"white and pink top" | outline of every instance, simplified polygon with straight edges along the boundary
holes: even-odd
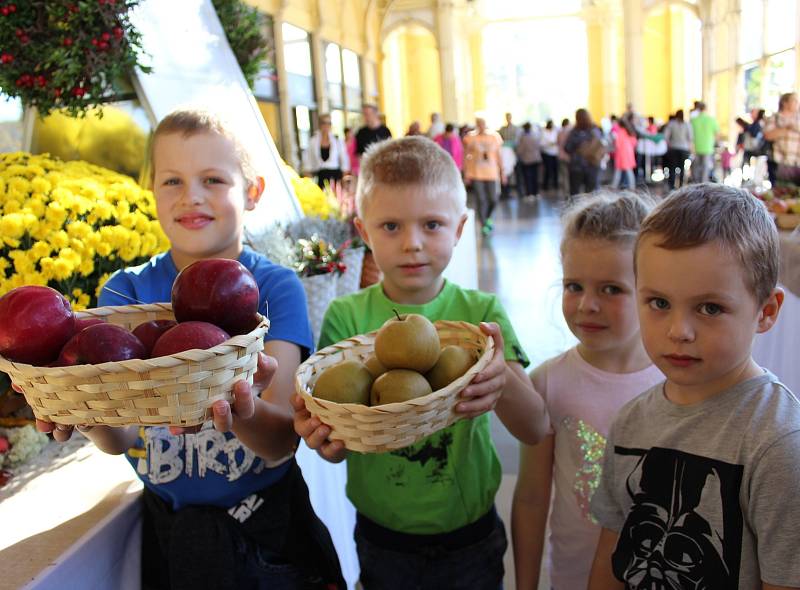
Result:
[[[600,530],[590,514],[591,497],[599,484],[606,439],[613,420],[620,408],[629,401],[665,378],[654,365],[640,371],[626,374],[610,373],[592,366],[581,357],[575,347],[544,363],[544,384],[539,390],[546,401],[551,421],[551,434],[555,435],[552,509],[549,520],[550,536],[550,551],[549,558],[551,585],[554,590],[568,590],[587,587],[592,562]]]

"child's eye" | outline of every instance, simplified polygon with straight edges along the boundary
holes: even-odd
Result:
[[[205,183],[208,184],[223,184],[224,182],[225,181],[220,178],[216,177],[209,177],[205,179]]]
[[[383,224],[383,228],[389,232],[393,232],[397,230],[398,228],[398,224],[394,222],[387,222]]]
[[[711,303],[704,303],[699,306],[698,310],[701,315],[712,316],[712,317],[720,314],[723,312],[723,308],[717,304]]]
[[[603,294],[610,295],[617,295],[623,293],[622,289],[615,285],[607,285],[602,288]]]
[[[180,180],[177,178],[170,178],[162,182],[163,186],[176,186],[180,184]]]
[[[648,304],[652,309],[657,310],[664,310],[669,309],[669,302],[665,299],[656,297],[649,299]]]
[[[580,284],[573,282],[568,282],[564,284],[564,290],[571,293],[577,293],[582,291],[582,287]]]
[[[428,221],[425,225],[426,229],[431,230],[435,230],[439,228],[442,224],[438,221],[432,221]]]

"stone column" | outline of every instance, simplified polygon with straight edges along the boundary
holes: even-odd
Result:
[[[644,51],[643,31],[644,27],[644,17],[643,4],[641,0],[623,0],[624,37],[625,41],[625,69],[626,101],[633,104],[634,109],[641,111],[644,107],[645,92]]]
[[[442,103],[442,120],[447,121],[457,121],[459,114],[459,102],[457,94],[456,65],[456,59],[455,54],[457,41],[455,33],[455,9],[453,0],[438,0],[436,8],[436,32],[440,66],[441,91]]]

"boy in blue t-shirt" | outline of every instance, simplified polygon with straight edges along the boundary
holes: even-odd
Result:
[[[357,510],[355,537],[361,570],[361,582],[367,590],[399,590],[423,588],[462,588],[496,590],[503,583],[503,555],[507,545],[504,527],[493,506],[502,473],[491,436],[488,412],[493,409],[510,432],[522,441],[534,445],[544,434],[548,424],[543,402],[522,368],[527,362],[503,307],[494,295],[460,287],[442,278],[466,222],[464,186],[451,156],[428,138],[409,137],[380,143],[368,150],[362,162],[357,193],[357,229],[371,249],[384,278],[379,284],[334,301],[326,313],[320,337],[320,347],[379,328],[394,312],[422,314],[432,320],[459,320],[476,324],[495,341],[495,356],[462,393],[455,410],[465,418],[409,447],[386,453],[347,453],[347,494]],[[308,445],[329,461],[337,462],[346,458],[342,442],[328,439],[331,429],[309,414],[298,395],[291,400],[296,410],[295,427]]]
[[[142,560],[143,587],[165,588],[204,587],[212,588],[344,588],[338,561],[327,530],[312,512],[307,489],[294,458],[297,439],[292,427],[292,410],[289,403],[295,370],[313,347],[302,286],[293,272],[242,246],[244,211],[254,209],[264,190],[264,179],[256,175],[246,151],[217,118],[200,111],[175,111],[160,122],[154,134],[152,149],[152,178],[159,221],[171,244],[171,249],[140,266],[119,271],[106,282],[98,300],[101,306],[169,301],[172,284],[179,271],[195,261],[207,258],[234,258],[250,270],[258,283],[261,300],[260,313],[270,318],[270,327],[251,388],[245,380],[235,383],[232,402],[218,401],[213,406],[213,421],[200,428],[135,427],[115,428],[100,426],[77,428],[103,451],[114,454],[124,453],[145,485]],[[71,436],[71,427],[40,422],[39,427],[61,442]]]

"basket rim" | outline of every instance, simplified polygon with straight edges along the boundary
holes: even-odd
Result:
[[[331,353],[325,351],[339,350],[343,341],[349,343],[346,348],[372,343],[378,330],[344,339],[317,351],[302,363],[298,368],[295,374],[296,390],[303,399],[324,407],[329,405],[363,415],[396,414],[405,410],[412,406],[423,407],[438,399],[454,395],[451,386],[467,376],[467,372],[446,386],[423,396],[400,402],[395,402],[374,406],[355,403],[340,403],[315,397],[307,389],[307,384],[303,384],[300,379],[301,374],[305,373],[315,362]],[[437,327],[448,327],[457,326],[482,335],[486,343],[484,351],[470,368],[478,367],[478,372],[484,369],[491,361],[495,347],[494,340],[488,335],[483,333],[478,326],[469,322],[456,320],[437,320],[432,323]],[[456,391],[461,391],[467,384],[458,387]]]
[[[271,323],[268,318],[259,313],[259,324],[252,330],[245,334],[234,335],[227,340],[213,347],[206,349],[190,349],[169,355],[144,359],[131,359],[94,364],[69,365],[57,367],[38,366],[14,361],[0,355],[0,370],[9,373],[14,371],[37,372],[42,376],[51,377],[70,375],[78,369],[86,370],[89,366],[106,373],[128,371],[141,373],[141,363],[161,359],[172,359],[175,363],[159,364],[157,368],[168,368],[187,361],[201,362],[229,352],[230,345],[239,346],[242,339],[253,340],[264,337],[268,332]],[[103,306],[74,312],[75,318],[96,317],[105,317],[115,313],[119,314],[161,311],[172,313],[172,303],[150,303],[148,304],[132,304],[120,306]],[[204,358],[198,358],[198,354],[203,355]]]

